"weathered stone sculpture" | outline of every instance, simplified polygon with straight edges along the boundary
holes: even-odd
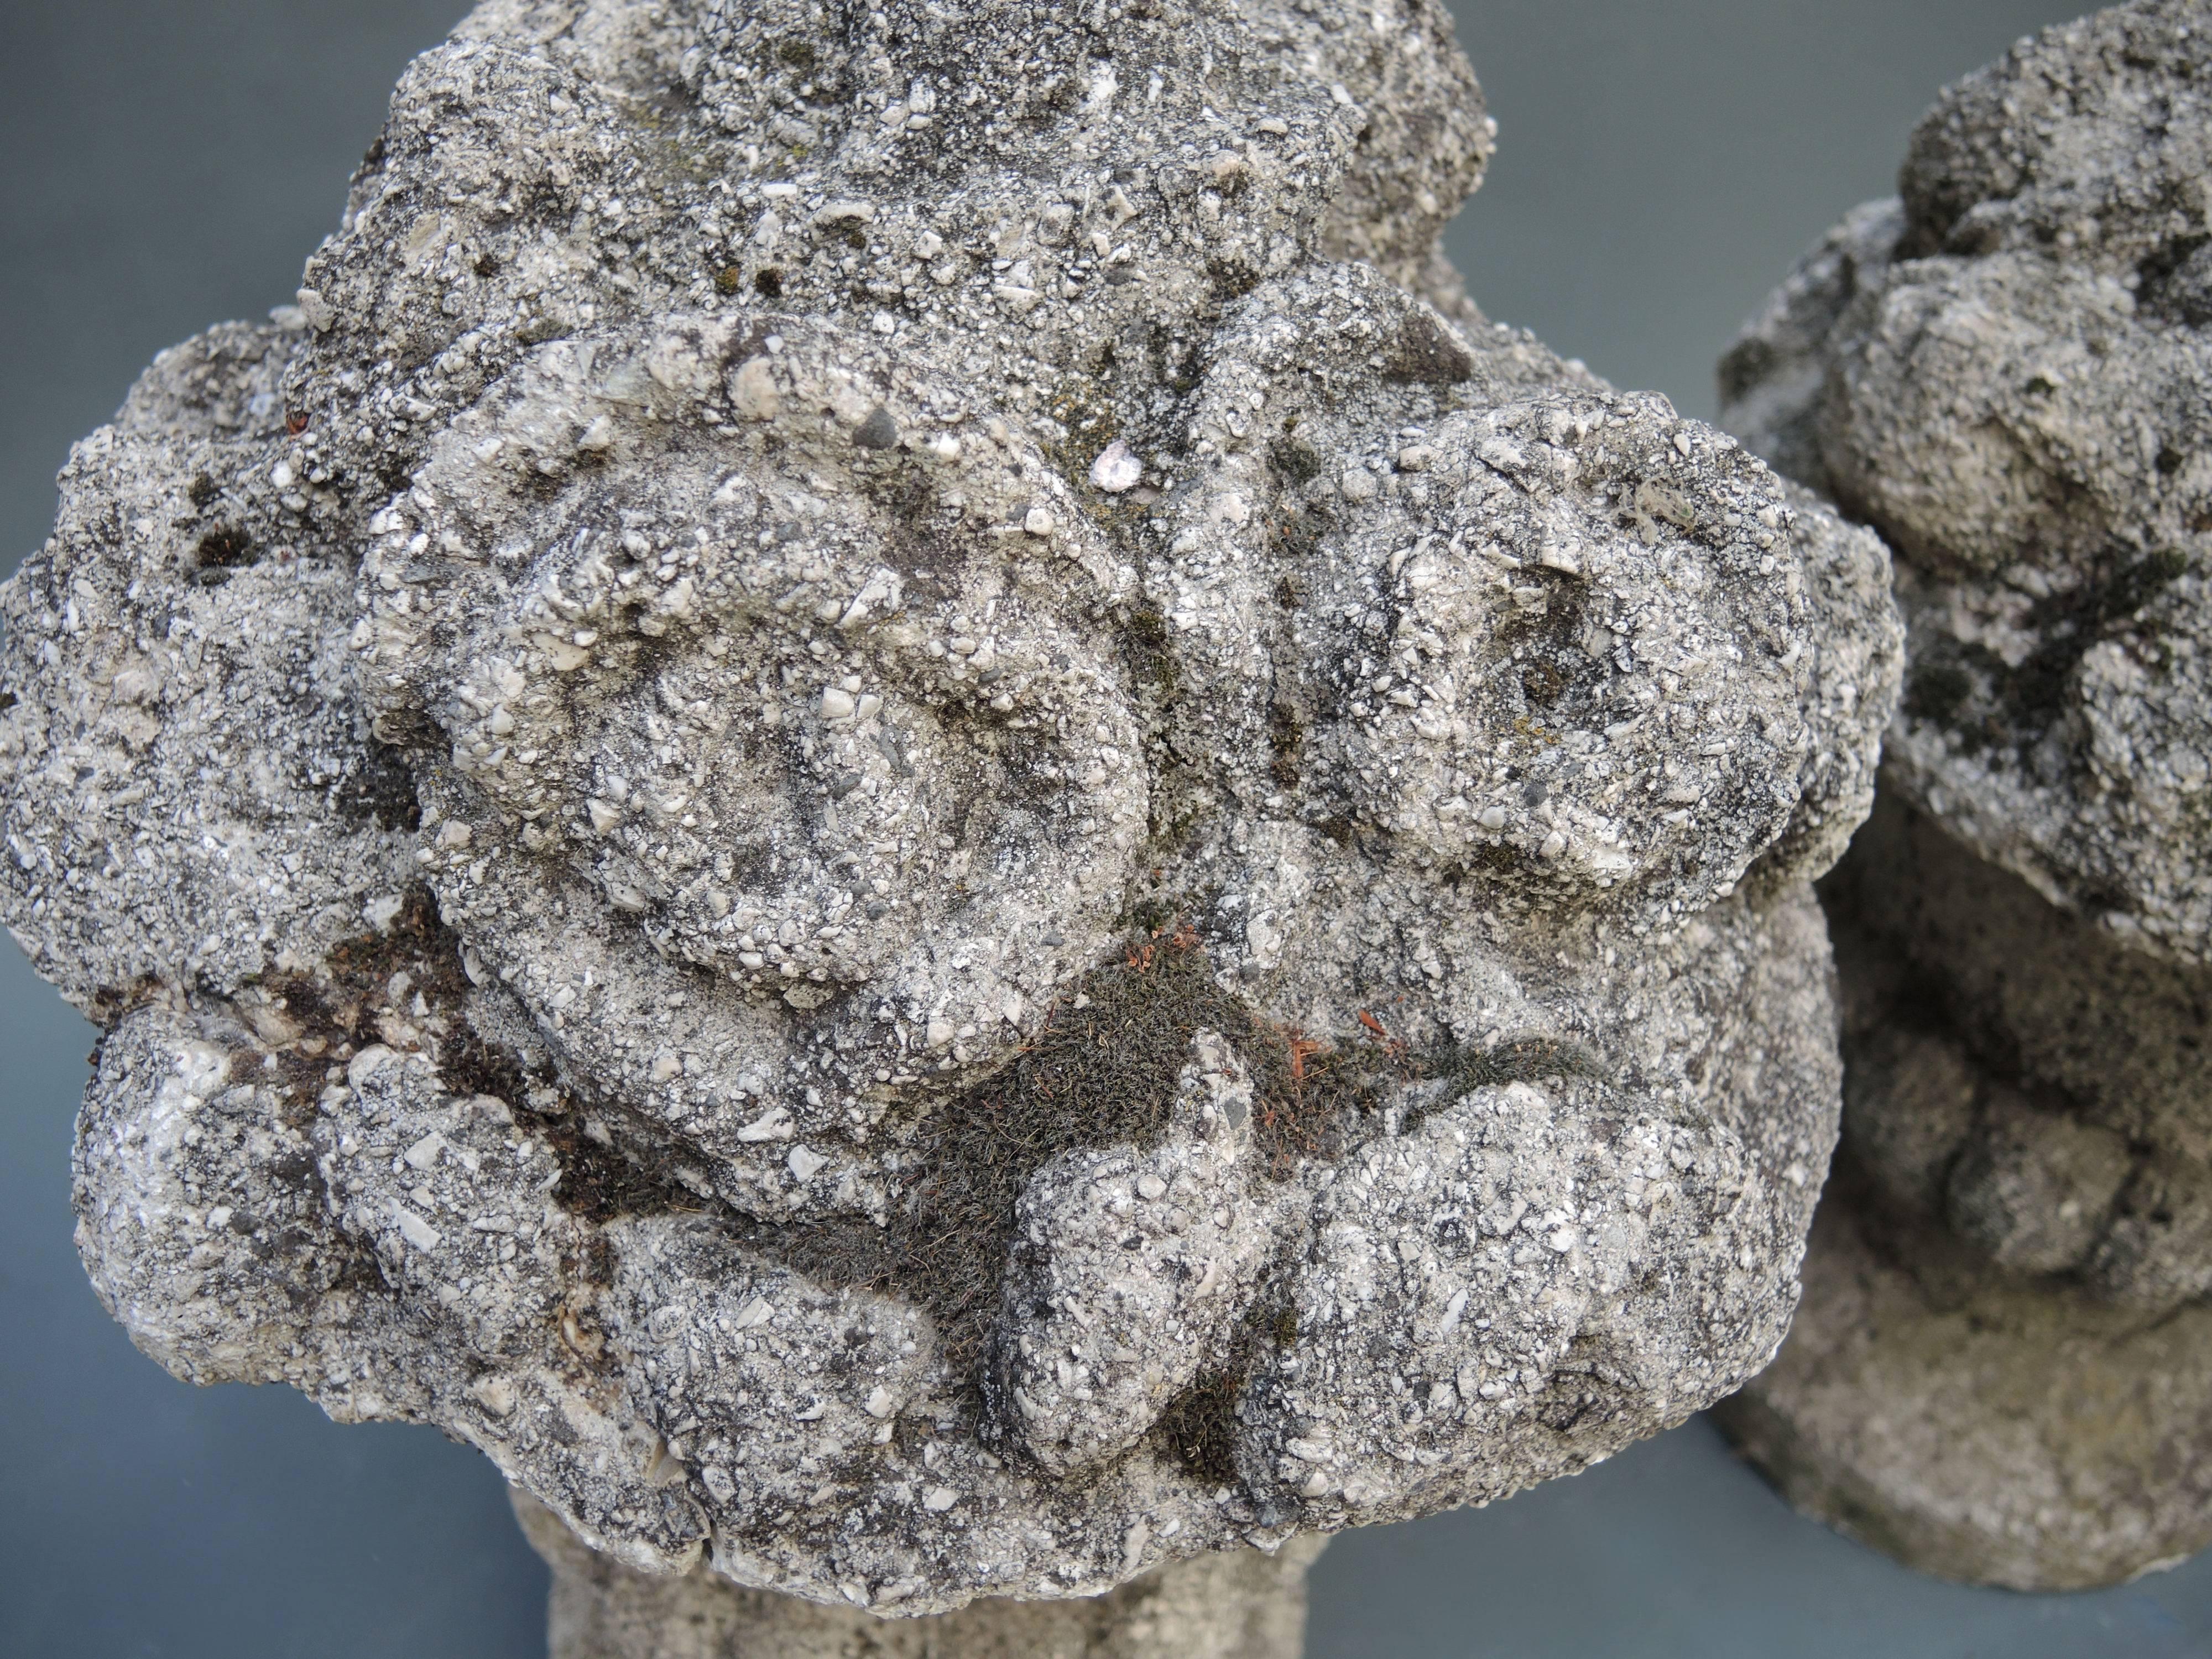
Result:
[[[82,1121],[80,1238],[96,1285],[141,1346],[182,1377],[288,1382],[339,1418],[434,1421],[499,1462],[562,1571],[567,1652],[656,1651],[664,1615],[735,1643],[775,1605],[709,1580],[896,1615],[945,1613],[978,1597],[1091,1598],[1170,1563],[1495,1498],[1596,1460],[1736,1388],[1779,1343],[1838,1102],[1827,944],[1809,888],[1863,816],[1902,659],[1885,554],[1723,437],[1480,319],[1435,246],[1490,149],[1474,83],[1435,5],[494,3],[416,64],[295,307],[171,351],[70,463],[56,538],[4,592],[6,916],[44,971],[108,1028]],[[1089,1617],[1136,1654],[1135,1623],[1294,1583],[1303,1547],[1267,1565],[1180,1567]],[[1206,1637],[1224,1656],[1295,1644],[1290,1603]]]
[[[1861,209],[1813,253],[1723,368],[1729,420],[1760,451],[1881,531],[1897,551],[1911,666],[1882,770],[1883,802],[1828,890],[1844,983],[1847,1076],[1843,1152],[1815,1232],[1803,1311],[1778,1364],[1727,1409],[1733,1429],[1799,1504],[1932,1571],[2028,1589],[2112,1583],[2212,1542],[2212,1089],[2205,1066],[2212,981],[2212,613],[2203,560],[2212,524],[2212,5],[2126,5],[2041,35],[1948,92],[1913,137],[1898,201]]]

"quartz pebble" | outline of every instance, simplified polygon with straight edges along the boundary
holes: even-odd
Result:
[[[1121,494],[1133,489],[1142,479],[1144,468],[1141,461],[1130,452],[1123,441],[1117,438],[1099,453],[1092,464],[1089,476],[1093,486],[1109,494]]]

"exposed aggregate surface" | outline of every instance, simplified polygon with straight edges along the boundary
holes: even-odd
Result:
[[[340,1418],[426,1419],[477,1445],[584,1540],[630,1565],[913,1614],[990,1596],[1094,1595],[1166,1561],[1490,1499],[1596,1460],[1738,1387],[1779,1344],[1838,1106],[1829,946],[1810,888],[1865,814],[1902,660],[1886,550],[1724,438],[1480,318],[1435,249],[1492,141],[1472,76],[1437,6],[492,3],[416,64],[293,307],[177,348],[71,459],[56,538],[0,595],[0,907],[40,968],[108,1027],[79,1139],[81,1243],[98,1289],[141,1345],[181,1376],[290,1382]]]

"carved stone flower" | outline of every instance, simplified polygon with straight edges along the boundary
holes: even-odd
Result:
[[[98,1288],[143,1346],[181,1376],[289,1382],[339,1417],[428,1419],[473,1443],[595,1547],[661,1572],[705,1560],[739,1583],[900,1613],[1100,1591],[1164,1560],[1485,1499],[1583,1466],[1736,1387],[1779,1342],[1838,1107],[1826,940],[1808,885],[1863,814],[1899,659],[1883,549],[1653,395],[1622,396],[1466,303],[1435,240],[1487,159],[1491,131],[1440,9],[750,5],[494,3],[415,65],[295,308],[171,352],[71,463],[57,537],[3,593],[5,913],[41,968],[108,1027],[79,1143],[81,1242]]]

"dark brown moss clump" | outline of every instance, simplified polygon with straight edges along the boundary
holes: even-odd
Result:
[[[1173,697],[1180,678],[1172,648],[1172,637],[1165,619],[1158,611],[1146,607],[1131,612],[1125,635],[1126,653],[1133,676],[1139,684],[1155,688],[1163,697]]]
[[[1422,1075],[1450,1080],[1457,1091],[1556,1078],[1585,1078],[1607,1081],[1609,1073],[1595,1054],[1580,1043],[1560,1037],[1532,1035],[1508,1037],[1486,1049],[1441,1049],[1422,1058]]]
[[[1034,1041],[994,1076],[941,1105],[918,1126],[905,1158],[919,1173],[908,1187],[905,1206],[884,1230],[860,1222],[763,1233],[755,1243],[825,1283],[882,1290],[925,1307],[936,1319],[956,1369],[971,1368],[994,1314],[1019,1195],[1036,1170],[1060,1154],[1083,1147],[1157,1146],[1167,1130],[1178,1080],[1199,1030],[1214,1030],[1231,1041],[1254,1075],[1254,1152],[1268,1176],[1285,1179],[1302,1158],[1333,1156],[1359,1119],[1376,1114],[1393,1079],[1411,1074],[1401,1055],[1377,1042],[1340,1048],[1274,1024],[1216,982],[1206,953],[1186,928],[1142,939],[1053,1009]]]
[[[599,1225],[623,1216],[703,1212],[721,1207],[718,1202],[696,1196],[671,1173],[672,1156],[668,1152],[642,1160],[610,1142],[595,1139],[583,1115],[571,1109],[556,1114],[530,1116],[531,1125],[550,1146],[562,1170],[562,1179],[552,1195],[564,1210]]]
[[[1170,1402],[1152,1431],[1152,1437],[1189,1474],[1211,1486],[1235,1487],[1242,1483],[1235,1459],[1238,1404],[1249,1378],[1272,1354],[1294,1346],[1300,1331],[1297,1310],[1281,1280],[1263,1289],[1248,1308],[1221,1365],[1204,1371]]]
[[[203,585],[216,585],[228,580],[234,571],[257,562],[258,550],[251,538],[242,530],[230,526],[219,526],[203,536],[195,550],[197,578]]]
[[[971,1374],[994,1316],[1018,1197],[1039,1167],[1082,1147],[1156,1146],[1164,1136],[1194,1036],[1208,1029],[1229,1039],[1253,1075],[1252,1152],[1267,1177],[1285,1180],[1303,1160],[1335,1157],[1401,1084],[1448,1078],[1467,1087],[1553,1075],[1593,1074],[1590,1058],[1571,1044],[1548,1038],[1516,1039],[1479,1053],[1412,1054],[1369,1015],[1356,1039],[1333,1044],[1273,1022],[1218,981],[1194,932],[1164,925],[1085,977],[1008,1066],[939,1105],[915,1126],[902,1161],[914,1174],[887,1228],[858,1219],[742,1231],[745,1243],[831,1286],[878,1290],[925,1308],[937,1322],[953,1370]],[[681,1151],[625,1122],[620,1146],[560,1091],[551,1068],[485,1041],[466,1021],[467,975],[429,892],[414,890],[386,930],[337,945],[320,974],[278,975],[263,988],[302,1034],[284,1048],[285,1080],[304,1115],[344,1059],[392,1018],[421,1018],[448,1089],[501,1099],[548,1139],[563,1172],[554,1197],[571,1212],[600,1224],[624,1215],[722,1207],[696,1195],[678,1171]],[[1249,1320],[1231,1363],[1179,1400],[1165,1431],[1178,1455],[1204,1478],[1226,1483],[1235,1397],[1257,1345],[1295,1340],[1295,1315],[1269,1304]],[[430,1013],[413,1015],[418,993]]]
[[[459,1011],[468,988],[456,941],[445,927],[427,887],[410,889],[387,929],[342,942],[332,948],[319,973],[285,973],[264,979],[260,988],[272,1007],[300,1031],[278,1050],[279,1076],[302,1122],[313,1115],[315,1102],[327,1083],[343,1078],[343,1065],[359,1048],[386,1040],[385,1024],[397,1019],[413,1023],[412,1001],[418,992],[432,1012],[421,1028],[437,1053],[467,1030]]]
[[[1241,1483],[1234,1459],[1236,1406],[1244,1382],[1243,1375],[1229,1370],[1207,1371],[1173,1400],[1155,1425],[1154,1432],[1188,1473],[1213,1486],[1234,1486]]]
[[[471,988],[458,941],[441,920],[429,890],[418,886],[409,892],[387,929],[343,942],[332,949],[320,972],[278,975],[263,981],[262,990],[301,1034],[278,1050],[280,1072],[298,1122],[312,1119],[321,1089],[343,1075],[343,1064],[361,1047],[388,1039],[387,1024],[404,1020],[425,1040],[447,1089],[457,1096],[487,1095],[505,1103],[549,1143],[563,1174],[552,1196],[564,1209],[597,1224],[626,1215],[707,1207],[674,1174],[682,1155],[631,1123],[618,1146],[560,1086],[551,1066],[486,1041],[467,1019],[466,1005]],[[418,994],[428,1014],[414,1012]]]
[[[411,832],[420,828],[421,811],[412,775],[402,753],[391,746],[372,740],[364,746],[357,761],[332,788],[331,799],[337,811],[356,820],[372,819],[386,830],[404,830]]]

